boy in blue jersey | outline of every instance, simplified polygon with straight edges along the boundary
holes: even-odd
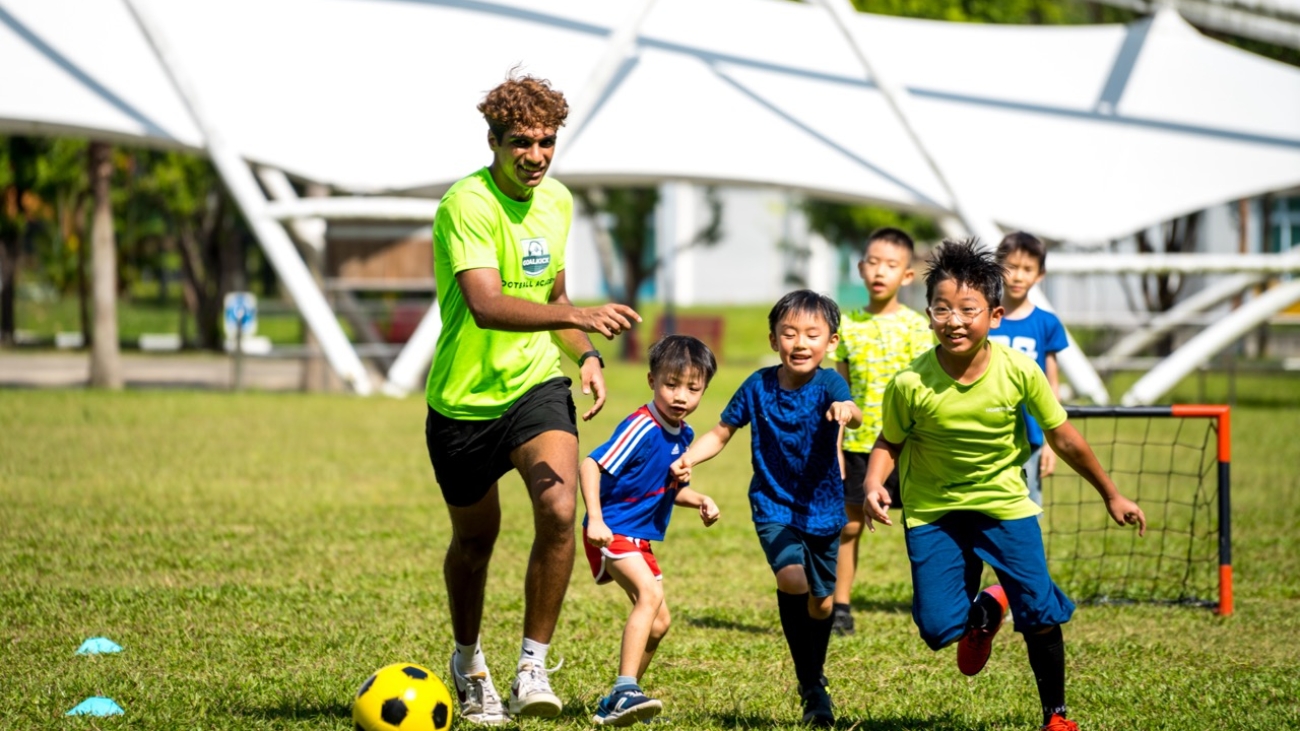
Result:
[[[712,525],[720,515],[714,500],[687,487],[688,480],[675,480],[668,467],[689,448],[694,434],[684,419],[695,410],[716,369],[716,359],[707,346],[693,337],[671,334],[650,348],[648,381],[654,398],[621,422],[609,440],[592,452],[580,467],[580,485],[587,513],[584,523],[584,548],[597,583],[617,582],[634,604],[623,632],[619,671],[610,693],[600,701],[592,720],[599,725],[624,726],[653,718],[662,708],[662,703],[645,695],[639,683],[671,621],[662,590],[662,575],[649,541],[663,541],[674,505],[696,508],[706,527]]]
[[[845,522],[844,487],[838,452],[838,438],[842,427],[856,428],[862,424],[862,413],[852,400],[848,385],[835,370],[820,368],[826,353],[837,345],[840,314],[834,300],[806,289],[785,295],[769,312],[769,345],[780,355],[780,364],[754,372],[731,399],[716,427],[700,438],[671,468],[677,479],[689,480],[693,466],[718,455],[739,428],[752,424],[752,461],[754,472],[749,491],[752,515],[761,545],[776,578],[779,615],[795,668],[805,723],[828,727],[835,721],[823,669],[832,626],[831,617],[840,532]]]
[[[1029,291],[1045,277],[1046,248],[1039,238],[1024,232],[1015,232],[1005,236],[996,251],[997,260],[1004,266],[1004,290],[1001,303],[1005,313],[1000,324],[990,329],[989,340],[1022,352],[1034,360],[1046,375],[1053,395],[1059,399],[1059,377],[1056,353],[1068,348],[1068,340],[1063,326],[1055,314],[1036,307],[1029,299]],[[1029,496],[1037,505],[1042,506],[1041,480],[1055,472],[1055,454],[1045,442],[1042,428],[1034,418],[1022,409],[1031,451],[1024,467]]]

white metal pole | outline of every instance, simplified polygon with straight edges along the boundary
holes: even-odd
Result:
[[[1198,334],[1138,380],[1123,397],[1124,405],[1147,405],[1155,402],[1195,369],[1277,312],[1300,301],[1300,279],[1282,284],[1254,298],[1231,314]]]
[[[905,89],[873,62],[867,50],[868,44],[862,39],[853,22],[856,11],[848,0],[814,0],[830,13],[840,31],[844,34],[869,79],[874,82],[915,148],[930,168],[949,199],[949,204],[973,234],[980,238],[986,246],[994,246],[1002,239],[1002,233],[991,217],[971,208],[969,201],[958,195],[914,124],[909,93]],[[1067,331],[1069,347],[1056,355],[1061,369],[1075,389],[1098,404],[1108,404],[1109,396],[1104,384],[1077,344]],[[1050,302],[1036,286],[1029,294],[1034,304],[1051,311]]]
[[[605,51],[591,71],[586,85],[571,105],[571,113],[566,122],[567,128],[573,131],[573,138],[563,139],[557,150],[553,167],[562,159],[567,148],[581,132],[602,96],[606,93],[618,70],[627,59],[635,55],[637,50],[637,40],[641,26],[656,0],[641,0],[630,11],[622,25],[614,29],[607,41]]]
[[[1175,328],[1183,324],[1201,312],[1209,309],[1239,294],[1249,287],[1263,281],[1262,277],[1255,275],[1237,274],[1216,283],[1179,302],[1168,310],[1156,316],[1148,323],[1127,334],[1112,346],[1101,358],[1109,362],[1119,361],[1134,355],[1147,347]]]
[[[247,164],[224,140],[210,118],[203,110],[198,96],[161,29],[147,10],[148,0],[125,0],[181,100],[205,138],[207,150],[211,160],[279,276],[321,344],[327,359],[339,377],[360,395],[368,395],[373,391],[369,375],[283,227],[266,214],[266,200]]]

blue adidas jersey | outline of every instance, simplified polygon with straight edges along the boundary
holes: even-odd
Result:
[[[844,506],[844,487],[838,460],[838,424],[824,418],[832,402],[851,401],[849,386],[835,370],[821,368],[808,383],[793,391],[783,389],[778,382],[778,366],[758,370],[746,380],[722,413],[721,421],[738,429],[752,424],[752,462],[754,473],[749,492],[752,517],[755,523],[781,523],[812,535],[824,536],[838,533],[846,521]]]
[[[663,541],[671,517],[678,486],[669,471],[669,466],[685,452],[693,440],[693,430],[684,421],[678,429],[663,422],[653,404],[647,404],[631,414],[617,428],[609,440],[591,452],[590,456],[601,468],[600,504],[604,522],[613,533],[644,540]],[[582,525],[588,525],[585,516]]]

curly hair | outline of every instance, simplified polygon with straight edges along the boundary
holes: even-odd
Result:
[[[1004,268],[993,252],[980,246],[974,237],[963,240],[946,239],[932,251],[927,260],[929,267],[925,277],[927,302],[932,302],[937,284],[952,279],[959,287],[964,286],[983,293],[990,307],[998,306],[1002,301]]]
[[[506,80],[489,92],[477,108],[484,117],[494,138],[499,144],[512,128],[546,128],[557,129],[564,125],[569,112],[568,104],[562,92],[552,88],[549,81],[528,75],[517,75],[513,69]]]

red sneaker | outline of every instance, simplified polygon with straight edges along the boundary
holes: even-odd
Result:
[[[1048,722],[1041,727],[1040,731],[1078,731],[1078,725],[1075,721],[1070,720],[1059,714],[1053,714]]]
[[[993,585],[983,590],[982,594],[986,594],[995,600],[1000,610],[996,617],[990,617],[987,627],[970,627],[959,641],[957,649],[957,663],[960,671],[967,676],[973,676],[981,672],[990,657],[993,639],[1000,629],[1006,616],[1009,606],[1005,593],[1000,585]]]

